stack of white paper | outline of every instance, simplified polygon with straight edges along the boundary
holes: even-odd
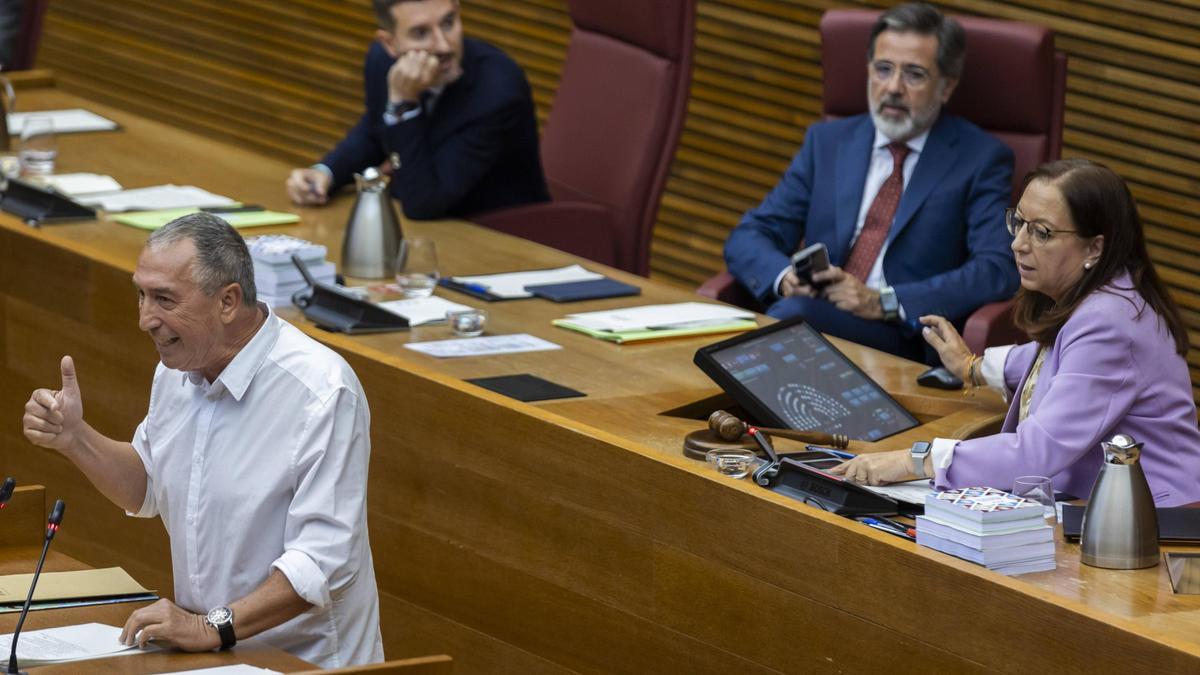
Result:
[[[109,176],[91,173],[72,173],[68,174],[60,174],[42,177],[40,182],[60,193],[69,196],[76,197],[121,191],[122,187],[116,180]]]
[[[315,281],[330,284],[335,283],[336,269],[334,263],[325,260],[327,247],[286,235],[265,235],[245,239],[255,268],[255,282],[259,300],[274,308],[290,306],[295,293],[308,286],[300,271],[290,259],[293,254],[298,255]]]
[[[580,265],[576,264],[560,268],[499,274],[451,277],[451,280],[459,284],[477,287],[498,298],[510,299],[534,297],[525,290],[525,286],[595,280],[605,278],[600,274],[588,271]]]
[[[572,314],[566,317],[572,324],[595,331],[616,332],[684,328],[723,324],[738,320],[753,319],[755,313],[729,306],[696,302],[641,306],[602,311]]]
[[[9,113],[7,117],[9,133],[14,136],[19,136],[27,119],[31,117],[49,117],[53,122],[55,133],[62,133],[113,130],[117,128],[117,124],[113,121],[91,112],[83,109],[65,109],[63,110],[52,110]]]
[[[123,629],[98,623],[88,623],[72,626],[22,632],[17,645],[17,655],[18,665],[23,667],[89,659],[113,655],[138,649],[123,644],[118,640]],[[11,651],[12,634],[0,635],[0,653],[7,663],[7,657]]]
[[[470,307],[435,296],[429,296],[421,298],[409,298],[379,303],[379,306],[388,311],[406,318],[411,326],[421,325],[445,320],[447,311],[462,311],[471,309]]]
[[[407,343],[403,347],[438,358],[454,358],[561,349],[561,346],[528,334],[512,334],[508,335],[489,336],[411,343]]]
[[[170,184],[101,194],[89,195],[76,199],[81,203],[98,207],[109,212],[142,211],[188,208],[209,208],[233,206],[239,203],[229,198],[215,194],[194,186],[178,186]]]

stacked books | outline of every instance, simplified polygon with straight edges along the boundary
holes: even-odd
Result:
[[[1055,547],[1052,527],[1045,522],[1042,504],[991,487],[972,487],[931,494],[925,498],[925,515],[917,517],[917,543],[975,563],[984,565],[989,569],[1010,575],[1055,569]]]
[[[324,259],[327,253],[326,247],[301,239],[285,235],[264,235],[246,239],[255,270],[255,281],[259,300],[274,308],[292,305],[292,295],[308,286],[300,271],[291,260],[291,255],[298,255],[307,268],[311,276],[318,282],[333,284],[336,276],[336,265]]]

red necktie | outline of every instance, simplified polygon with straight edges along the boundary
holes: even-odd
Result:
[[[883,182],[866,215],[863,227],[844,267],[844,271],[865,282],[873,267],[886,239],[897,210],[903,191],[903,164],[910,150],[906,144],[894,142],[887,146],[894,159],[892,174]]]

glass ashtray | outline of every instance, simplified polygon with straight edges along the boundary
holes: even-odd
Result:
[[[752,470],[756,463],[756,455],[751,449],[711,449],[706,454],[706,460],[711,467],[722,475],[737,479],[747,476]]]

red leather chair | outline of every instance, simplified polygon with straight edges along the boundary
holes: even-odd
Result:
[[[650,242],[660,200],[683,125],[691,77],[696,0],[568,0],[574,26],[554,105],[542,133],[541,154],[552,198],[550,203],[504,209],[474,217],[477,223],[643,275],[648,275]]]
[[[26,70],[32,69],[35,63],[38,45],[40,41],[45,13],[50,0],[26,0],[23,8],[20,31],[17,37],[12,56],[11,64],[3,64],[3,71]]]
[[[1054,50],[1054,33],[1049,27],[977,17],[956,17],[967,33],[966,63],[960,82],[947,107],[948,112],[967,118],[1011,147],[1015,156],[1013,199],[1017,197],[1025,173],[1043,163],[1061,156],[1067,56]],[[823,117],[830,120],[863,113],[868,110],[865,79],[869,33],[880,12],[865,10],[830,10],[823,16],[820,26],[824,72]],[[962,336],[977,354],[987,346],[1016,343],[1027,339],[1011,322],[1010,300],[981,306],[967,321]],[[697,291],[700,295],[755,309],[758,301],[726,271],[704,283]]]

